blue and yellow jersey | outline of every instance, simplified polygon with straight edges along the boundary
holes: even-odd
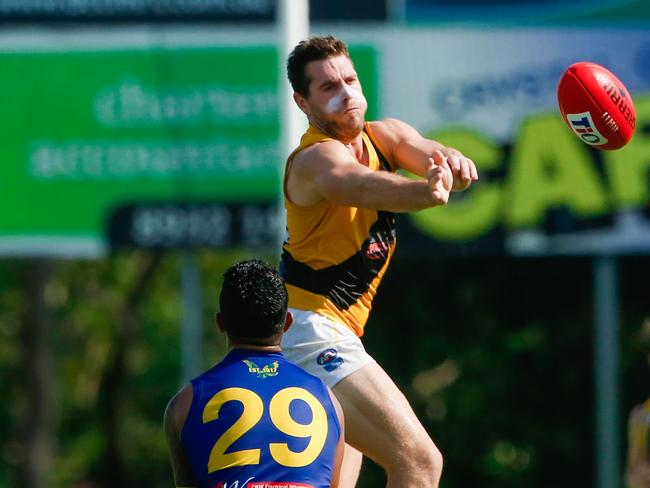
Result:
[[[279,272],[285,280],[289,295],[289,307],[312,311],[344,324],[361,337],[372,306],[372,301],[394,251],[396,242],[394,214],[390,212],[336,205],[324,200],[305,208],[294,204],[287,198],[285,189],[285,205],[287,212],[287,226],[288,238],[284,243]],[[368,168],[375,171],[394,171],[373,141],[371,128],[367,123],[361,136],[369,158]],[[298,152],[314,144],[332,139],[311,125],[303,136],[299,146],[287,159],[287,175],[293,159]]]
[[[241,488],[286,487],[323,488],[331,486],[337,444],[341,434],[341,427],[327,388],[323,382],[287,360],[281,353],[263,353],[236,348],[228,354],[224,360],[192,381],[193,400],[181,433],[181,439],[199,487],[214,488],[237,487]]]

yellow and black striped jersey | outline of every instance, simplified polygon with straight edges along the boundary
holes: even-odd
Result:
[[[324,200],[305,208],[294,204],[287,198],[285,174],[284,202],[287,213],[287,225],[288,237],[283,246],[280,271],[287,285],[290,307],[313,311],[344,324],[361,337],[380,282],[394,252],[396,241],[394,214],[390,212],[337,205]],[[371,128],[367,123],[361,135],[369,158],[368,168],[375,171],[394,171],[373,140]],[[332,139],[311,125],[301,139],[299,147],[291,153],[287,161],[286,174],[290,171],[292,160],[298,152],[314,144]]]

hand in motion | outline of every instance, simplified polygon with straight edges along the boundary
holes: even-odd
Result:
[[[437,150],[429,160],[429,166],[427,169],[427,177],[431,194],[436,205],[445,205],[449,199],[449,195],[454,183],[454,177],[445,157],[441,151]]]
[[[478,171],[473,161],[465,156],[459,151],[451,147],[447,147],[442,150],[442,154],[446,159],[446,161],[450,168],[453,176],[453,182],[452,191],[464,191],[471,185],[472,181],[476,181],[478,178]]]

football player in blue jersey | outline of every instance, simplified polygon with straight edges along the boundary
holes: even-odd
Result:
[[[223,360],[182,388],[170,401],[165,412],[164,425],[176,487],[245,488],[315,488],[338,487],[340,469],[344,443],[342,410],[338,402],[324,383],[286,359],[280,349],[281,337],[291,324],[292,316],[287,310],[288,299],[285,284],[277,272],[262,261],[253,259],[235,264],[226,271],[220,295],[220,312],[215,316],[219,329],[227,335],[230,351]]]

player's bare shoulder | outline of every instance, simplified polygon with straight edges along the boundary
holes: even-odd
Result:
[[[177,434],[181,431],[193,400],[193,388],[191,384],[187,384],[178,392],[169,401],[164,413],[164,427],[167,434]]]
[[[373,130],[378,131],[387,136],[394,136],[409,132],[415,129],[411,126],[405,122],[399,119],[389,117],[378,121],[373,121],[369,123]]]
[[[370,131],[373,138],[383,152],[390,160],[394,159],[395,150],[399,144],[407,140],[418,133],[408,124],[398,119],[392,118],[386,118],[381,120],[369,122]]]
[[[341,142],[334,140],[328,140],[313,144],[303,149],[295,155],[288,169],[285,190],[289,201],[299,206],[312,206],[323,199],[322,195],[317,189],[319,180],[331,172],[335,166],[350,157],[348,151]]]
[[[397,119],[391,118],[385,118],[385,119],[374,121],[367,123],[370,127],[372,134],[381,140],[381,142],[388,143],[395,140],[401,130],[403,123]]]
[[[337,140],[332,139],[321,141],[311,145],[303,149],[295,155],[292,164],[307,171],[320,171],[324,165],[335,163],[346,157],[348,153],[343,143]]]

